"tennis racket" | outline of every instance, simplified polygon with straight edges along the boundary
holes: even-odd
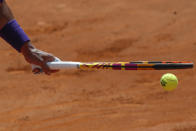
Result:
[[[114,70],[169,70],[174,69],[172,70],[179,69],[186,69],[193,68],[194,64],[191,62],[170,61],[142,61],[124,62],[76,62],[60,61],[56,61],[54,62],[49,62],[47,63],[51,70],[52,69],[72,69],[70,68],[85,70],[94,69],[99,70],[97,69]]]

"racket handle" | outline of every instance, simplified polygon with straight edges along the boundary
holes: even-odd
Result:
[[[33,64],[31,65],[32,67],[32,71],[34,74],[38,74],[43,73],[43,71],[41,67],[37,65]],[[54,62],[58,62],[61,61],[59,58],[55,57],[55,58]],[[47,63],[49,67],[52,66],[50,69],[52,69],[53,66],[50,64],[52,62],[49,62]],[[54,69],[55,69],[55,68],[54,67]]]
[[[47,65],[48,65],[50,69],[54,70],[59,69],[76,69],[80,67],[78,66],[82,63],[78,62],[64,61],[65,62],[59,61],[54,62],[56,61],[52,62],[48,62]]]
[[[43,71],[41,67],[37,65],[33,64],[31,65],[32,67],[32,71],[34,74],[38,74],[43,73]]]

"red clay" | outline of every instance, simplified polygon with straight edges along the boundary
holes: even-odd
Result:
[[[22,56],[15,51],[1,40],[0,53],[1,68],[0,73],[1,84],[0,85],[0,130],[4,131],[25,131],[29,130],[58,131],[163,131],[196,131],[196,101],[195,89],[196,81],[195,70],[184,70],[168,71],[177,75],[179,79],[179,88],[172,92],[165,92],[160,85],[159,80],[162,74],[169,72],[167,71],[68,71],[64,70],[51,76],[39,75],[33,75],[29,64],[24,60]],[[21,0],[17,1],[8,1],[18,21],[31,38],[34,45],[38,48],[54,54],[63,60],[74,61],[124,61],[147,60],[162,60],[195,61],[196,55],[196,16],[195,0],[157,0],[76,0]]]

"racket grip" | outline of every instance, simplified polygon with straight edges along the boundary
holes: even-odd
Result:
[[[61,69],[78,69],[80,64],[82,63],[79,62],[65,61],[55,61],[51,62],[48,62],[47,65],[48,65],[50,69],[56,70]]]
[[[41,67],[37,65],[33,64],[31,64],[32,68],[32,72],[35,74],[39,74],[43,73],[43,71]],[[61,61],[59,58],[55,57],[55,60],[52,62],[57,62]],[[51,66],[49,65],[48,65],[49,67]],[[52,69],[51,67],[50,69]],[[50,63],[50,62],[49,61],[49,63]]]

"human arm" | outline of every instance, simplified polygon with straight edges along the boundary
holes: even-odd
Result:
[[[43,51],[39,50],[33,46],[30,40],[15,19],[12,13],[12,12],[5,1],[6,0],[0,0],[0,34],[3,39],[24,56],[25,60],[31,64],[34,64],[40,66],[45,73],[49,75],[54,72],[57,72],[53,70],[50,70],[48,66],[47,67],[47,62],[52,61],[54,61],[55,57],[53,55]]]

